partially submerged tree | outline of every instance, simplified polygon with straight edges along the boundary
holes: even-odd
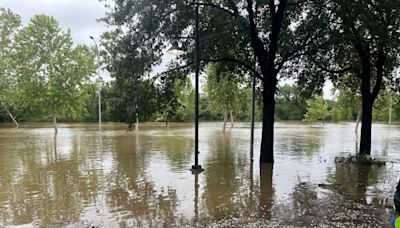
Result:
[[[392,120],[397,118],[398,117],[394,111],[393,112],[395,105],[399,103],[399,99],[400,97],[390,90],[385,90],[380,93],[375,102],[373,108],[373,119],[376,121],[381,121],[386,122],[390,125],[392,124]]]
[[[44,115],[48,115],[52,116],[55,133],[57,133],[57,116],[67,116],[73,118],[77,117],[83,110],[85,104],[82,102],[83,96],[83,87],[90,82],[90,78],[95,72],[95,68],[94,60],[95,56],[94,51],[83,45],[73,46],[72,39],[69,31],[64,33],[60,28],[57,21],[52,17],[44,15],[36,15],[31,19],[30,23],[17,34],[15,47],[16,51],[16,70],[17,86],[16,91],[19,96],[18,101],[20,106],[25,109],[32,109],[39,110]]]
[[[192,121],[194,116],[194,99],[195,93],[191,80],[189,76],[187,76],[175,82],[175,87],[174,92],[176,97],[179,104],[179,106],[176,112],[175,119],[177,121]]]
[[[336,0],[327,2],[326,7],[329,16],[323,19],[328,25],[327,36],[319,37],[327,43],[325,51],[314,53],[311,57],[313,64],[326,72],[335,73],[340,73],[347,72],[347,74],[360,80],[360,86],[362,105],[362,119],[361,136],[359,153],[365,155],[370,155],[371,151],[371,139],[372,111],[373,105],[383,85],[393,83],[393,71],[398,61],[398,52],[400,49],[400,42],[399,38],[400,34],[400,0],[386,1],[374,1],[364,0],[356,1]],[[331,79],[336,80],[337,76]]]
[[[120,54],[115,56],[126,66],[130,66],[129,71],[141,75],[151,71],[153,65],[160,63],[162,55],[168,44],[180,39],[187,52],[178,59],[184,65],[192,65],[193,59],[194,44],[192,34],[194,22],[194,9],[197,4],[200,8],[201,13],[200,22],[200,58],[203,67],[209,62],[225,62],[234,63],[240,69],[249,73],[255,74],[258,79],[262,81],[263,91],[263,121],[261,145],[260,162],[274,163],[273,152],[274,130],[275,94],[280,72],[285,69],[290,61],[295,64],[294,60],[303,54],[306,46],[313,42],[315,37],[320,35],[321,30],[318,26],[321,17],[319,9],[322,5],[320,1],[292,1],[288,0],[270,1],[237,0],[233,1],[203,1],[198,3],[182,0],[167,1],[149,0],[144,1],[129,0],[125,1],[116,1],[104,20],[107,24],[118,28],[118,33],[122,38],[118,41],[125,48],[119,48]],[[253,53],[255,53],[260,71],[256,71],[253,66]]]
[[[207,98],[210,108],[218,112],[223,113],[224,124],[223,125],[223,131],[225,132],[226,127],[226,123],[228,119],[228,113],[231,120],[231,127],[233,127],[233,115],[238,108],[240,100],[240,95],[241,93],[240,88],[241,84],[237,76],[233,75],[235,74],[229,70],[228,67],[223,64],[219,63],[213,63],[208,66],[206,79],[205,90]]]
[[[307,111],[304,117],[306,121],[312,121],[321,120],[324,127],[325,125],[325,120],[329,115],[328,105],[322,96],[318,95],[320,96],[315,96],[315,97],[306,101],[307,105]]]
[[[359,78],[353,76],[352,72],[348,72],[337,78],[336,78],[333,84],[334,86],[334,90],[337,94],[337,103],[341,109],[351,109],[356,115],[355,120],[356,118],[356,122],[355,131],[358,135],[359,124],[361,120],[362,113],[361,94],[360,88],[361,86],[361,82]]]
[[[105,64],[105,68],[110,72],[110,76],[115,79],[113,83],[114,90],[112,113],[119,116],[120,121],[126,121],[129,125],[129,129],[133,129],[133,125],[137,130],[139,126],[139,119],[146,120],[155,114],[159,109],[158,104],[159,106],[160,91],[155,84],[155,81],[148,74],[144,74],[142,69],[147,63],[139,60],[135,62],[135,54],[139,54],[139,49],[136,47],[131,45],[132,40],[129,40],[133,37],[121,37],[121,31],[115,31],[113,32],[107,32],[102,35],[101,45],[103,48],[102,53],[102,57]],[[164,91],[171,95],[166,87]]]
[[[13,48],[14,44],[14,38],[20,27],[21,23],[20,17],[8,9],[0,8],[0,103],[1,107],[0,108],[4,110],[13,122],[16,128],[18,124],[14,116],[11,114],[10,107],[14,105],[15,101],[15,83],[16,85],[15,76],[14,63],[15,49]]]

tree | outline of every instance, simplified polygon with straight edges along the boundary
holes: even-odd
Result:
[[[187,100],[191,93],[194,95],[194,91],[193,91],[191,86],[191,82],[188,76],[183,72],[171,72],[170,74],[166,74],[166,76],[161,77],[161,82],[158,87],[160,91],[158,97],[158,102],[159,112],[161,115],[161,119],[166,122],[166,126],[168,129],[170,120],[176,120],[186,114],[180,113],[185,109],[180,109],[187,106],[191,101]]]
[[[305,96],[301,92],[300,87],[296,84],[292,85],[288,84],[283,85],[278,87],[278,90],[276,98],[276,118],[283,120],[301,120],[306,112],[306,100]]]
[[[328,106],[326,102],[322,96],[315,96],[315,97],[306,101],[307,105],[307,111],[305,115],[304,116],[305,120],[310,121],[322,120],[323,126],[325,126],[325,120],[329,115]]]
[[[136,129],[138,129],[139,123],[139,119],[146,120],[155,115],[160,109],[159,104],[160,106],[160,89],[155,85],[155,81],[149,75],[145,74],[140,69],[146,64],[142,61],[137,61],[131,56],[135,53],[138,53],[138,49],[130,44],[132,41],[127,38],[121,37],[120,30],[112,32],[106,32],[102,34],[101,45],[102,49],[101,53],[105,67],[110,72],[110,76],[114,79],[114,92],[112,100],[113,104],[112,111],[113,114],[119,116],[120,121],[126,121],[131,129],[134,124]],[[168,85],[173,85],[173,83],[169,83]],[[167,91],[168,87],[163,90]],[[164,111],[166,107],[163,105]]]
[[[370,155],[371,151],[371,141],[372,111],[373,105],[382,87],[385,83],[392,84],[393,76],[393,70],[397,64],[400,41],[398,38],[400,34],[400,19],[398,16],[400,12],[400,1],[396,0],[390,1],[370,1],[366,0],[354,1],[337,0],[329,2],[326,6],[330,16],[325,18],[329,26],[328,35],[319,38],[326,38],[325,42],[329,44],[325,50],[317,55],[314,54],[312,62],[325,70],[329,72],[341,73],[346,72],[353,77],[358,77],[360,81],[360,86],[362,106],[362,121],[360,145],[359,153],[363,155]],[[333,67],[341,67],[342,69],[332,71]]]
[[[231,127],[233,127],[233,114],[238,108],[240,100],[240,83],[237,78],[229,70],[226,66],[220,63],[213,63],[208,66],[206,79],[205,90],[207,98],[210,108],[218,112],[223,113],[224,122],[223,126],[223,130],[225,133],[226,124],[229,113],[231,120]]]
[[[356,124],[355,131],[358,135],[359,124],[362,116],[361,93],[360,89],[361,85],[361,81],[358,77],[354,77],[349,71],[343,75],[335,80],[333,84],[334,86],[334,91],[338,92],[337,99],[337,106],[333,114],[337,113],[339,111],[341,112],[342,118],[348,119],[348,112],[350,111],[356,115],[355,120],[356,118]]]
[[[175,121],[193,121],[194,111],[194,90],[190,77],[187,76],[180,80],[175,81],[174,92],[175,95],[179,104],[179,106],[174,117]]]
[[[392,111],[393,110],[395,106],[399,101],[399,96],[395,96],[397,95],[392,91],[385,90],[380,93],[375,102],[373,108],[373,119],[377,121],[384,121],[388,123],[389,125],[392,123],[392,119],[396,119],[397,117],[397,113]]]
[[[18,124],[14,116],[11,114],[10,107],[14,105],[15,97],[13,93],[15,92],[15,74],[13,61],[15,53],[15,51],[13,47],[14,43],[14,39],[15,35],[20,27],[21,23],[20,17],[8,9],[0,8],[0,104],[2,109],[4,109],[7,114],[11,119],[16,127],[18,127]]]
[[[260,162],[274,163],[273,151],[275,98],[278,75],[286,68],[288,63],[297,64],[294,60],[303,54],[306,46],[312,43],[315,36],[320,35],[321,29],[318,27],[321,3],[320,1],[291,1],[287,0],[271,1],[236,0],[223,1],[219,0],[201,2],[197,4],[201,9],[200,30],[200,58],[203,67],[210,62],[226,62],[235,64],[239,70],[254,74],[262,82],[263,92],[263,121]],[[194,23],[193,11],[195,7],[192,1],[177,0],[171,1],[145,0],[147,1],[126,0],[128,1],[114,1],[114,7],[110,7],[104,22],[117,28],[116,32],[122,38],[118,40],[121,48],[117,50],[122,52],[117,56],[126,65],[131,66],[130,71],[142,76],[151,70],[154,65],[160,63],[162,55],[168,44],[180,38],[184,47],[189,50],[177,60],[184,66],[193,66],[193,59],[194,43],[190,36]],[[256,71],[253,66],[253,53],[255,53],[260,71]],[[241,78],[247,74],[237,74]]]
[[[17,94],[19,94],[18,102],[21,107],[26,110],[35,110],[42,115],[48,115],[52,116],[55,133],[57,133],[57,116],[67,116],[74,119],[83,111],[85,104],[83,101],[84,97],[83,93],[85,85],[90,83],[90,78],[95,72],[96,67],[94,61],[95,56],[94,51],[83,45],[79,45],[73,47],[72,39],[69,31],[64,33],[60,28],[57,21],[52,17],[44,15],[36,15],[31,19],[30,23],[17,34],[15,48],[17,53],[16,58]]]
[[[158,110],[158,97],[159,90],[153,84],[151,80],[136,80],[131,78],[125,79],[118,78],[114,81],[115,85],[114,92],[112,95],[112,104],[113,102],[111,113],[116,116],[119,116],[119,121],[126,121],[129,125],[129,129],[133,129],[133,125],[137,131],[139,127],[139,119],[142,121],[147,120],[155,115]]]
[[[353,114],[356,114],[358,119],[358,108],[357,104],[351,103],[350,102],[355,99],[350,98],[343,93],[339,92],[336,96],[332,106],[332,120],[337,122],[340,121],[350,121],[354,120],[354,118]],[[356,126],[356,130],[357,132],[357,128]]]
[[[161,85],[159,89],[160,94],[158,96],[159,100],[157,105],[160,109],[157,114],[158,117],[157,117],[156,121],[165,121],[165,124],[166,128],[169,128],[169,122],[176,116],[177,112],[178,109],[180,105],[175,95],[174,88],[175,88],[173,80],[167,80],[169,81],[162,84]]]

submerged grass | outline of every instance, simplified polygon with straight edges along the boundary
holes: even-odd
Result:
[[[375,166],[385,166],[387,162],[379,160],[375,158],[370,157],[369,155],[362,155],[358,154],[356,155],[349,155],[346,157],[335,157],[335,163],[354,164],[362,165]]]

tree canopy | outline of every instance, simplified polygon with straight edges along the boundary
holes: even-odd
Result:
[[[307,111],[305,115],[304,116],[305,120],[310,121],[322,120],[323,125],[325,125],[325,119],[329,116],[328,105],[322,96],[316,96],[311,99],[307,100]]]
[[[197,3],[181,0],[160,2],[155,0],[141,1],[129,0],[125,1],[115,1],[103,21],[114,27],[118,54],[113,56],[122,66],[128,66],[129,71],[137,75],[144,75],[152,70],[153,66],[160,63],[164,51],[170,43],[179,40],[187,52],[177,60],[182,66],[192,66],[194,48],[193,31],[194,19],[193,14],[196,4],[200,9],[200,58],[202,67],[211,62],[223,62],[235,65],[238,70],[253,74],[262,81],[263,91],[263,131],[260,161],[273,163],[273,136],[275,103],[274,99],[279,73],[290,65],[296,65],[296,59],[303,54],[307,45],[311,44],[316,36],[320,35],[321,30],[318,26],[320,14],[323,1],[290,1],[286,0],[276,1],[209,1]],[[254,69],[254,54],[257,58],[259,70]],[[236,74],[242,77],[247,74]]]
[[[44,15],[36,15],[31,19],[30,23],[19,32],[15,38],[16,64],[16,75],[17,83],[16,90],[19,106],[30,113],[38,115],[48,115],[52,116],[55,124],[56,117],[61,115],[76,118],[83,110],[84,106],[83,97],[84,99],[83,88],[85,85],[90,83],[90,78],[95,72],[96,68],[94,62],[95,55],[93,50],[83,45],[78,45],[74,48],[71,36],[69,31],[65,32],[60,29],[58,23],[55,18]]]
[[[5,110],[14,122],[17,127],[18,125],[16,121],[11,113],[9,109],[14,108],[15,102],[15,87],[16,83],[15,78],[14,57],[16,53],[14,48],[15,36],[18,32],[21,25],[21,20],[19,16],[15,14],[9,9],[0,8],[0,104],[0,108]]]

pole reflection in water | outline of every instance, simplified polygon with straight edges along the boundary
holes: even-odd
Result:
[[[254,185],[254,176],[253,171],[254,173],[254,168],[253,151],[253,146],[251,146],[250,149],[250,168],[249,173],[250,173],[249,177],[249,181],[250,187],[249,185],[250,195],[250,202],[253,202]]]
[[[198,183],[198,173],[193,173],[194,177],[194,194],[194,221],[197,222],[199,218],[199,187],[200,185]]]
[[[57,135],[55,132],[54,137],[54,142],[53,140],[54,148],[54,157],[56,164],[57,162]]]
[[[273,165],[271,164],[266,164],[260,163],[260,206],[259,211],[260,209],[260,214],[263,218],[270,219],[271,219],[271,210],[273,202],[273,198],[274,192],[272,182],[273,184]]]

